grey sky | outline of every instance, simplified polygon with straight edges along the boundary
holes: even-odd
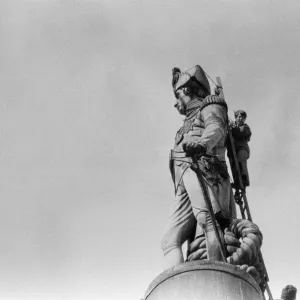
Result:
[[[162,255],[160,241],[173,194],[173,188],[168,169],[168,153],[173,144],[174,136],[183,119],[174,111],[171,85],[171,70],[175,65],[185,70],[199,63],[212,77],[221,76],[231,116],[236,109],[246,109],[249,123],[253,132],[249,165],[251,180],[248,196],[254,221],[260,226],[264,235],[263,253],[270,279],[270,286],[276,299],[286,284],[293,284],[300,288],[298,229],[300,225],[298,195],[300,178],[299,109],[300,56],[299,49],[300,1],[157,1],[103,1],[91,0],[49,1],[1,0],[0,5],[0,83],[0,199],[0,299],[7,299],[140,299],[153,278],[162,271]]]

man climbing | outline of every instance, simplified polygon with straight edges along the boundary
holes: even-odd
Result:
[[[292,285],[288,285],[284,288],[283,288],[281,296],[281,300],[294,300],[296,299],[297,289],[297,288]]]
[[[250,149],[248,143],[252,134],[249,126],[245,123],[247,116],[246,112],[242,110],[235,111],[235,122],[230,122],[229,125],[235,142],[235,146],[237,158],[243,182],[244,188],[250,185],[249,175],[247,165],[247,161],[250,156]],[[237,174],[233,171],[233,175],[235,183],[239,182],[237,179]]]

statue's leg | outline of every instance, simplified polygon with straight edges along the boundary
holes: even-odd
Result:
[[[161,243],[161,246],[164,253],[164,263],[165,269],[170,268],[183,262],[182,245],[186,240],[194,236],[196,227],[196,219],[195,219],[188,195],[184,186],[182,182],[178,187],[175,199],[172,206],[165,233]]]
[[[211,219],[205,202],[204,197],[195,172],[188,168],[183,177],[183,181],[191,203],[194,214],[198,223],[203,229],[205,233],[207,248],[208,258],[212,260],[222,261],[222,253],[215,233],[213,227]],[[215,214],[220,212],[221,210],[217,200],[213,192],[208,185],[208,190],[212,204],[213,209]],[[218,229],[220,233],[220,229]]]
[[[208,259],[218,261],[223,261],[222,252],[213,227],[210,216],[207,214],[206,224],[203,228],[205,233],[206,240],[207,250]],[[223,239],[223,234],[220,228],[217,224],[217,228],[219,232],[219,236]]]

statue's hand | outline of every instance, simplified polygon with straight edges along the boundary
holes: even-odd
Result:
[[[185,151],[188,156],[197,155],[202,155],[206,153],[206,150],[204,146],[199,143],[193,142],[184,142],[182,146],[183,146],[183,150]]]

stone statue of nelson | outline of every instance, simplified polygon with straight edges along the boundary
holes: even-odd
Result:
[[[195,154],[202,175],[207,185],[214,212],[220,232],[228,224],[231,219],[236,217],[235,205],[225,159],[227,128],[227,106],[223,98],[211,94],[209,83],[205,73],[200,66],[196,66],[185,72],[181,72],[178,68],[174,68],[172,85],[176,100],[174,105],[180,114],[185,115],[184,123],[177,133],[175,139],[175,144],[170,156],[170,168],[175,188],[175,198],[173,202],[165,234],[161,243],[165,258],[165,268],[169,268],[183,262],[182,245],[187,239],[193,238],[196,227],[205,235],[208,259],[222,261],[221,252],[204,199],[193,165],[191,156]]]

